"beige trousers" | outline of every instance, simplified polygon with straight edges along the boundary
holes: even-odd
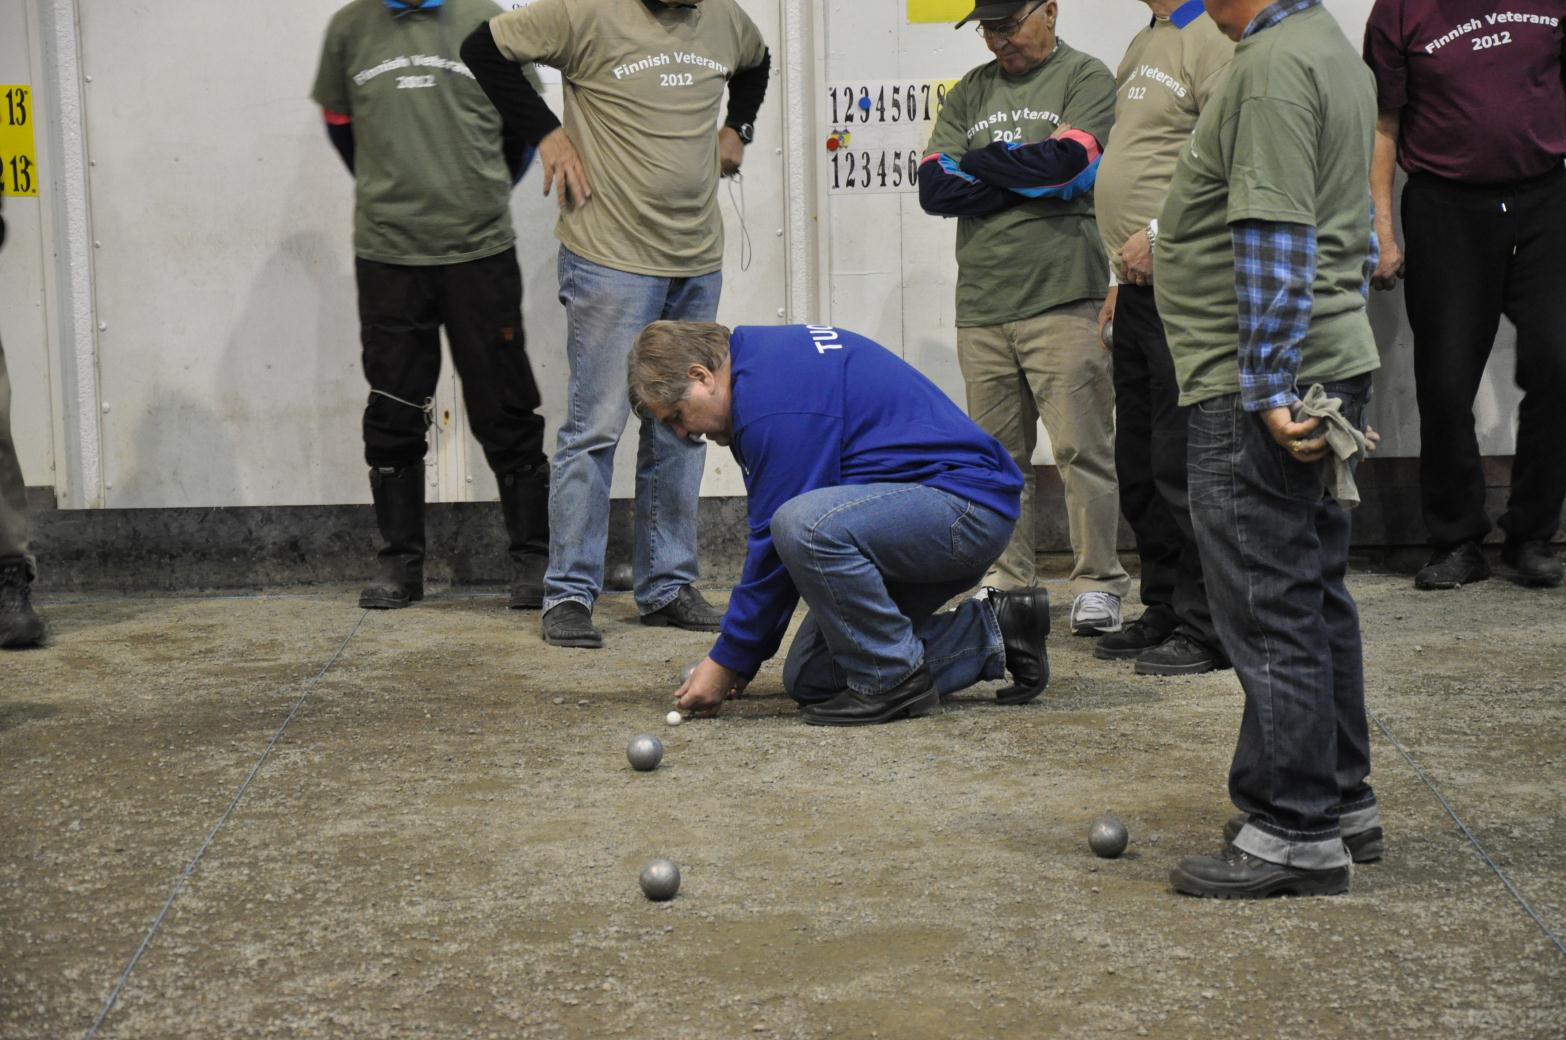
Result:
[[[958,328],[958,357],[966,385],[968,411],[972,418],[1006,448],[1025,476],[1022,511],[1010,544],[984,581],[1005,590],[1036,584],[1034,531],[1035,487],[1032,459],[1037,440],[1037,421],[1042,418],[1062,478],[1074,564],[1071,576],[1072,595],[1098,590],[1125,597],[1131,583],[1117,555],[1119,504],[1114,458],[1114,398],[1110,354],[1099,344],[1096,301],[1077,301],[1027,319],[998,325]]]
[[[28,549],[25,487],[17,458],[10,425],[11,388],[5,364],[3,347],[0,347],[0,560],[16,557],[26,558],[31,572],[33,565]]]

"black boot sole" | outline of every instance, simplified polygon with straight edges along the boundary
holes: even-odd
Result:
[[[1208,673],[1219,669],[1216,660],[1206,659],[1201,661],[1181,664],[1151,664],[1138,661],[1134,669],[1135,674],[1147,676],[1184,676]]]
[[[25,624],[11,630],[0,630],[0,648],[11,650],[20,650],[36,648],[43,646],[48,632],[42,622]]]
[[[1257,881],[1241,885],[1226,886],[1194,877],[1176,865],[1170,871],[1170,883],[1176,892],[1193,897],[1231,900],[1240,899],[1264,899],[1276,896],[1314,896],[1343,894],[1350,888],[1351,871],[1347,868],[1319,872],[1320,876],[1296,876]]]
[[[1160,644],[1153,644],[1148,646],[1120,650],[1114,649],[1106,649],[1095,645],[1093,653],[1095,658],[1103,660],[1133,660],[1142,654]]]
[[[358,604],[361,609],[380,610],[402,609],[422,600],[423,596],[422,590],[413,591],[404,596],[387,595],[366,590],[359,598]]]
[[[811,712],[811,706],[804,707],[801,712],[805,722],[810,725],[847,727],[883,724],[905,717],[911,718],[926,716],[941,706],[938,692],[932,687],[906,703],[888,705],[885,711],[873,716],[862,716],[848,719],[818,716]]]
[[[1422,591],[1449,591],[1489,579],[1489,574],[1463,580],[1422,580],[1416,577],[1415,584],[1416,589]]]
[[[603,641],[601,636],[595,638],[589,637],[552,637],[546,634],[543,638],[545,643],[554,646],[565,648],[596,649],[602,648]]]
[[[656,613],[641,615],[639,619],[642,625],[650,627],[669,627],[689,631],[715,633],[721,631],[721,623],[698,623],[678,621],[655,612]]]
[[[526,592],[522,593],[512,592],[510,598],[508,606],[510,610],[537,610],[543,607],[543,592],[540,590],[536,592]]]
[[[1024,687],[1018,684],[1014,684],[1003,688],[996,693],[996,704],[1003,706],[1018,706],[1030,703],[1038,698],[1044,691],[1048,684],[1047,678],[1045,683],[1036,688]]]

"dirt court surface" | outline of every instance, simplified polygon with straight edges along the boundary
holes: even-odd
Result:
[[[1177,855],[1217,849],[1241,698],[1233,673],[1160,681],[1092,657],[1090,640],[1052,637],[1053,683],[1042,700],[1024,708],[996,707],[991,684],[965,692],[932,718],[855,731],[803,726],[772,664],[722,717],[668,728],[663,719],[681,667],[707,650],[708,636],[639,626],[628,594],[602,599],[603,652],[543,646],[536,613],[508,612],[499,596],[444,593],[409,611],[365,614],[349,589],[255,598],[54,598],[43,604],[55,631],[51,647],[0,658],[0,1038],[86,1036],[179,880],[300,698],[304,701],[168,911],[96,1035],[104,1037],[931,1037],[1566,1037],[1566,957],[1514,898],[1382,731],[1372,727],[1389,856],[1356,871],[1349,895],[1251,904],[1198,901],[1171,894],[1166,873]],[[1352,582],[1364,615],[1369,704],[1551,930],[1566,936],[1566,590],[1528,591],[1498,579],[1453,593],[1416,593],[1405,576],[1358,574]],[[640,864],[662,854],[684,870],[678,899],[654,905],[636,887]],[[1090,820],[1110,811],[1133,836],[1126,857],[1098,861],[1085,845]],[[624,748],[638,732],[658,734],[667,752],[655,773],[632,772]],[[1052,582],[1060,632],[1066,591]]]

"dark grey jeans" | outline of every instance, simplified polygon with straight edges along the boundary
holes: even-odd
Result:
[[[1369,784],[1370,759],[1358,610],[1345,585],[1350,528],[1350,514],[1325,491],[1325,462],[1299,463],[1274,442],[1259,415],[1244,411],[1237,393],[1200,402],[1191,409],[1188,451],[1190,505],[1215,627],[1245,690],[1244,712],[1229,781],[1231,799],[1250,819],[1234,843],[1244,851],[1267,860],[1314,870],[1342,866],[1350,861],[1340,836],[1380,825],[1375,796]],[[1341,398],[1348,421],[1360,426],[1371,387],[1369,375],[1325,385],[1330,396]]]
[[[0,347],[0,561],[21,557],[26,560],[30,573],[34,572],[34,562],[28,550],[28,536],[25,488],[11,433],[10,418],[11,390],[2,347]]]

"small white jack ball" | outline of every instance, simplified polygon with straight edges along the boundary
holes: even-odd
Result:
[[[682,714],[676,710],[671,710],[666,717],[667,724],[671,726],[676,726],[681,724],[684,720]]]

